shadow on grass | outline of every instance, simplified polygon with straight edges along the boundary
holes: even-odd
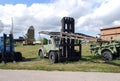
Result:
[[[37,59],[36,57],[34,58],[23,58],[23,62],[33,61]]]
[[[78,61],[82,62],[89,62],[98,63],[102,63],[99,61],[97,61],[101,59],[100,56],[85,56],[83,57],[79,60],[69,61],[65,61],[59,62],[65,64],[70,63],[80,62]]]
[[[105,64],[111,64],[109,65],[119,66],[120,68],[120,64],[113,62],[105,62]]]
[[[95,63],[101,63],[100,60],[102,60],[100,56],[86,56],[80,60],[85,61],[89,61]],[[103,60],[102,64],[103,63],[111,65],[118,66],[120,67],[120,64],[116,63],[112,61],[108,62],[104,62]],[[120,60],[119,58],[115,60]]]
[[[95,62],[93,61],[95,60],[100,60],[102,58],[99,56],[85,56],[80,60],[85,61]]]

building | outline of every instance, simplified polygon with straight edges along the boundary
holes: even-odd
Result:
[[[22,37],[19,37],[19,39],[14,39],[14,44],[16,45],[22,43],[20,44],[24,43],[22,42],[26,40]]]
[[[89,40],[87,41],[92,42],[96,41],[96,37],[88,35],[81,33],[75,33],[82,36],[84,36],[82,37],[86,39],[84,40]]]
[[[113,40],[118,37],[120,37],[120,26],[116,27],[106,28],[100,30],[100,38],[103,40],[107,40],[108,41]]]

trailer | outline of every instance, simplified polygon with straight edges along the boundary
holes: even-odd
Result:
[[[91,53],[93,53],[101,56],[102,59],[107,62],[109,61],[113,61],[112,60],[117,58],[120,57],[120,40],[118,39],[114,39],[116,40],[107,41],[103,40],[99,40],[91,44],[90,47]]]

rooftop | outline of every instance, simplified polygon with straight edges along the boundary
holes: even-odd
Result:
[[[118,27],[112,27],[100,29],[102,31],[107,30],[116,29],[120,28],[120,26],[116,26]]]

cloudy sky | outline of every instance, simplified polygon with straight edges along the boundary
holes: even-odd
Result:
[[[20,36],[23,36],[27,31],[29,27],[29,26],[33,25],[35,29],[35,33],[37,39],[39,35],[38,34],[39,31],[60,31],[61,25],[61,21],[62,17],[66,16],[73,17],[75,20],[75,32],[80,33],[88,34],[89,35],[96,36],[100,31],[98,30],[102,28],[120,26],[120,0],[0,0],[0,30],[1,34],[4,33],[9,33],[9,32],[11,28],[11,22],[12,24],[11,18],[13,18],[14,26],[14,35],[16,38]]]

